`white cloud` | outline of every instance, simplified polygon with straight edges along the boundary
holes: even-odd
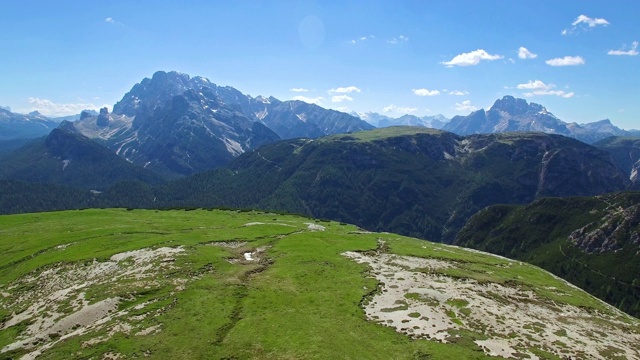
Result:
[[[519,84],[515,87],[518,89],[525,90],[533,90],[524,94],[525,97],[552,95],[561,97],[566,98],[570,98],[576,95],[572,92],[567,92],[560,90],[552,90],[557,86],[553,83],[547,84],[539,80],[530,81],[526,82],[528,83]]]
[[[531,92],[527,93],[524,94],[525,97],[542,96],[547,95],[553,95],[558,96],[564,98],[570,98],[574,97],[575,94],[572,92],[566,93],[565,91],[559,90],[550,90],[546,89],[544,90],[535,90]]]
[[[115,20],[113,18],[109,17],[105,18],[105,21],[109,23],[115,23]]]
[[[370,35],[366,36],[362,36],[356,39],[353,39],[349,41],[349,43],[354,44],[358,43],[359,42],[364,42],[370,40],[375,39],[375,36],[373,35]]]
[[[562,58],[556,58],[545,61],[547,62],[545,63],[551,66],[570,66],[581,65],[585,64],[585,61],[582,57],[578,56],[566,56]]]
[[[609,50],[607,54],[610,55],[615,55],[619,56],[622,55],[633,56],[637,56],[638,54],[637,48],[639,43],[637,42],[639,41],[634,41],[632,44],[631,48],[628,50],[624,50],[628,47],[625,45],[627,44],[623,45],[622,49],[616,50]]]
[[[562,35],[566,35],[575,33],[581,30],[587,30],[595,27],[599,25],[605,26],[610,24],[606,19],[602,18],[591,18],[585,15],[580,15],[571,23],[572,27],[571,28],[563,29],[561,33]]]
[[[440,91],[436,90],[430,90],[423,88],[419,89],[412,89],[412,91],[415,95],[420,96],[435,96],[440,94]]]
[[[517,85],[517,89],[538,90],[547,90],[551,88],[555,87],[555,85],[551,84],[548,85],[543,82],[539,80],[531,81],[531,79],[528,83],[520,84]]]
[[[361,91],[360,89],[354,86],[350,86],[346,87],[339,87],[335,89],[332,89],[328,90],[328,93],[331,94],[339,93],[340,94],[356,93],[360,93]]]
[[[31,108],[26,112],[37,111],[46,116],[64,116],[78,114],[83,110],[90,109],[96,110],[107,105],[98,106],[92,103],[59,104],[47,99],[42,99],[29,96],[28,101],[31,106]]]
[[[458,111],[470,111],[470,112],[478,110],[476,109],[478,108],[472,105],[470,100],[465,100],[460,103],[456,103],[455,105],[455,109]]]
[[[332,96],[331,101],[335,103],[339,102],[348,101],[353,101],[353,98],[347,95],[335,95],[337,96]]]
[[[590,27],[594,27],[598,25],[609,25],[608,21],[602,18],[589,18],[588,16],[584,15],[580,15],[571,25],[575,26],[582,23],[586,24]]]
[[[463,53],[456,56],[451,60],[447,62],[441,62],[448,67],[459,66],[467,66],[478,65],[481,60],[486,60],[491,61],[501,59],[504,57],[501,55],[492,55],[481,49],[480,49],[466,53]]]
[[[408,42],[409,38],[403,35],[399,35],[398,37],[395,37],[387,41],[389,44],[396,45],[402,43]]]
[[[535,54],[531,52],[526,48],[524,47],[520,47],[518,50],[518,57],[521,59],[532,59],[537,57],[537,54]]]
[[[384,107],[382,111],[386,113],[391,112],[393,112],[401,114],[410,114],[415,112],[419,109],[415,108],[407,107],[399,107],[393,104],[390,105],[386,107]]]
[[[291,99],[293,100],[297,100],[312,104],[320,105],[325,99],[322,97],[317,97],[313,98],[299,95],[300,96],[295,96]]]
[[[454,90],[449,92],[449,95],[460,96],[468,95],[469,93],[468,91],[464,91]]]
[[[302,92],[307,92],[310,90],[303,88],[291,88],[290,91],[293,92],[301,93]]]

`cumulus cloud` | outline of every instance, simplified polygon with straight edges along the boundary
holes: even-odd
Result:
[[[317,97],[313,98],[299,95],[300,96],[295,96],[291,99],[293,100],[297,100],[312,104],[320,105],[325,99],[322,97]]]
[[[547,85],[543,82],[539,80],[533,80],[535,81],[530,80],[529,82],[516,85],[517,89],[539,90],[547,90],[555,86],[552,84]]]
[[[403,43],[408,42],[409,38],[403,35],[399,35],[398,37],[395,37],[387,41],[390,44],[395,45]]]
[[[349,86],[347,87],[340,87],[333,89],[328,90],[329,95],[330,94],[336,94],[336,93],[340,94],[359,93],[362,91],[358,88],[354,86]]]
[[[468,95],[470,93],[467,91],[453,90],[448,93],[449,95],[460,96]]]
[[[551,66],[572,66],[581,65],[585,64],[585,60],[582,57],[578,56],[566,56],[562,58],[556,58],[548,60],[546,60],[546,64],[550,65]]]
[[[562,30],[561,34],[564,35],[575,33],[581,30],[587,30],[594,27],[599,26],[605,26],[610,24],[606,19],[602,18],[591,18],[585,15],[580,15],[571,23],[572,27],[568,28]]]
[[[420,96],[435,96],[440,94],[440,91],[436,90],[430,90],[423,88],[419,89],[412,89],[412,91],[415,95]]]
[[[98,106],[92,103],[83,103],[59,104],[47,99],[42,99],[29,96],[28,101],[31,106],[31,108],[26,112],[37,111],[46,116],[64,116],[78,114],[83,110],[90,109],[96,110],[107,105]]]
[[[448,67],[459,66],[470,66],[477,65],[483,60],[492,61],[501,59],[505,56],[499,55],[492,55],[481,49],[480,49],[466,53],[463,53],[456,56],[451,60],[447,62],[442,62],[442,64]]]
[[[531,80],[526,83],[516,85],[516,89],[527,90],[533,90],[524,94],[525,97],[541,96],[548,95],[552,95],[561,97],[566,98],[570,98],[576,95],[572,92],[567,92],[560,90],[552,90],[557,86],[551,83],[547,84],[539,80]]]
[[[609,25],[608,21],[602,18],[589,18],[588,16],[584,15],[580,15],[572,24],[572,26],[577,26],[577,25],[582,23],[588,25],[588,27],[594,27],[598,25]]]
[[[392,103],[391,105],[384,107],[382,111],[386,113],[391,112],[393,112],[403,114],[410,114],[415,112],[419,109],[415,108],[407,107],[399,107],[393,104]]]
[[[629,49],[630,50],[624,50],[627,49],[627,44],[623,45],[622,49],[616,50],[609,50],[607,54],[609,55],[624,56],[622,55],[633,56],[637,56],[638,54],[637,48],[639,43],[637,42],[639,41],[634,41]]]
[[[106,17],[108,18],[105,18],[105,21],[109,23],[115,23],[114,19],[110,17]]]
[[[331,101],[335,103],[346,101],[353,101],[353,98],[347,95],[335,95],[337,96],[332,96]]]
[[[301,93],[302,92],[307,92],[310,90],[303,88],[291,88],[290,91],[293,92]]]
[[[526,48],[524,47],[520,47],[518,50],[518,57],[521,59],[532,59],[537,57],[537,54],[535,54],[531,52]]]
[[[465,100],[460,103],[456,103],[455,105],[455,109],[458,111],[468,111],[470,112],[478,110],[476,109],[478,108],[472,105],[470,100]]]

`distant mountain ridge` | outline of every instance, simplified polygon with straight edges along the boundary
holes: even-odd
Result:
[[[58,126],[58,123],[36,112],[33,112],[29,114],[20,114],[14,113],[6,108],[0,108],[0,141],[7,140],[36,138],[47,135],[52,130]]]
[[[418,117],[414,115],[406,114],[398,118],[394,118],[373,112],[360,113],[352,112],[351,115],[356,116],[376,127],[405,126],[418,126],[437,129],[442,129],[446,123],[447,123],[451,120],[440,114],[432,116],[428,116]]]
[[[505,96],[501,99],[498,99],[490,109],[486,111],[484,109],[478,110],[466,116],[454,116],[450,122],[443,126],[444,130],[453,132],[460,135],[465,135],[485,133],[494,133],[530,131],[562,135],[575,138],[586,143],[592,143],[610,136],[640,136],[640,130],[627,131],[614,126],[608,119],[586,124],[567,123],[559,119],[540,104],[530,103],[523,99],[519,99],[512,96]]]

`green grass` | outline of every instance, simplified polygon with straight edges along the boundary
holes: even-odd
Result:
[[[444,133],[443,131],[434,129],[414,126],[394,126],[389,127],[357,132],[345,135],[335,135],[326,137],[320,140],[321,141],[348,140],[355,140],[363,142],[367,142],[386,139],[389,138],[401,136],[412,136],[417,134],[440,135]]]
[[[161,330],[151,335],[137,336],[120,332],[103,342],[82,347],[84,341],[108,334],[106,329],[62,341],[43,353],[39,359],[100,358],[106,353],[117,353],[129,358],[149,356],[154,359],[424,359],[489,359],[473,342],[473,337],[459,339],[455,344],[413,339],[367,319],[361,306],[380,285],[369,276],[368,267],[340,255],[346,251],[376,250],[379,239],[385,240],[390,252],[449,260],[464,265],[464,276],[500,282],[517,281],[517,285],[533,288],[552,285],[564,292],[576,294],[552,277],[534,267],[460,249],[389,234],[355,233],[356,227],[335,222],[316,222],[302,217],[259,212],[220,211],[169,211],[106,209],[0,216],[0,291],[17,292],[8,286],[31,272],[36,274],[59,263],[82,264],[105,260],[117,253],[148,247],[184,247],[184,254],[175,258],[174,269],[165,271],[154,286],[145,290],[133,290],[134,283],[122,282],[88,291],[87,298],[100,299],[117,294],[123,297],[119,310],[129,309],[131,316],[153,314],[129,323],[137,330],[159,325]],[[261,263],[229,263],[228,258],[242,259],[242,252],[264,246],[268,246]],[[11,343],[28,325],[22,323],[0,331],[0,348]],[[221,241],[241,241],[247,244],[237,249],[210,245]],[[450,303],[464,315],[468,315],[467,301],[453,298]],[[579,294],[578,299],[559,299],[595,307],[600,303],[588,301],[588,295]],[[189,279],[184,290],[176,293],[171,286],[173,279]],[[0,316],[9,317],[11,306],[0,299]],[[308,221],[324,226],[326,231],[308,231]],[[21,357],[26,351],[18,350],[1,356]],[[140,310],[132,308],[146,301],[157,301]],[[407,296],[407,301],[421,299],[415,294]],[[461,322],[452,310],[452,321]],[[264,225],[242,226],[260,221]],[[420,317],[420,313],[411,313],[409,317]]]

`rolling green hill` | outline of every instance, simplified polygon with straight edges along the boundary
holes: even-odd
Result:
[[[163,182],[162,177],[150,171],[134,165],[121,158],[96,142],[78,133],[62,128],[56,128],[46,137],[34,140],[0,159],[0,179],[11,180],[17,180],[33,183],[62,185],[87,190],[98,190],[102,191],[117,183],[125,181],[140,181],[151,185]]]
[[[472,217],[458,235],[455,244],[501,255],[535,264],[554,273],[590,293],[635,316],[640,316],[640,192],[624,192],[584,198],[556,198],[540,199],[527,206],[516,206],[500,205],[488,207]]]
[[[0,358],[76,359],[103,358],[204,359],[485,359],[491,356],[547,359],[574,358],[639,358],[640,322],[533,266],[487,254],[386,233],[370,233],[349,225],[273,213],[210,210],[174,211],[106,209],[0,216]]]
[[[197,175],[171,183],[157,197],[159,202],[171,206],[225,206],[239,208],[249,207],[280,210],[351,223],[373,231],[389,231],[436,241],[451,242],[469,217],[486,206],[500,203],[525,204],[544,196],[564,196],[593,195],[626,189],[629,183],[626,176],[616,168],[608,154],[571,138],[539,133],[515,133],[461,136],[444,131],[412,127],[393,127],[342,135],[330,136],[314,140],[302,139],[283,141],[262,147],[235,160],[227,168]]]

